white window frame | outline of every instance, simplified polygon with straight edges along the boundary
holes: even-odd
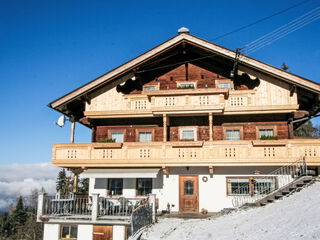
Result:
[[[110,133],[110,138],[112,139],[114,138],[112,138],[112,134],[122,134],[122,141],[120,142],[124,142],[124,132],[120,132],[119,130],[119,132],[113,131]],[[120,141],[116,141],[114,142],[118,142]],[[114,139],[117,140],[115,137]]]
[[[179,137],[180,141],[192,141],[192,140],[187,139],[183,139],[183,131],[193,131],[194,133],[194,137],[193,141],[196,141],[197,141],[197,128],[192,128],[189,127],[185,128],[180,128],[179,134],[180,132]]]
[[[272,135],[271,136],[275,136],[274,133],[275,132],[273,128],[259,128],[259,139],[263,136],[268,136],[270,135],[261,135],[260,131],[271,130],[272,130]]]
[[[236,141],[242,140],[241,139],[241,129],[226,129],[225,132],[225,140]],[[228,131],[232,131],[235,132],[235,131],[239,132],[239,139],[228,139],[227,137],[227,133]]]
[[[232,88],[232,84],[229,82],[220,82],[222,83],[218,83],[218,88],[223,89],[221,88],[226,88],[231,89]],[[225,85],[227,84],[230,86],[228,87],[221,87],[221,85]]]
[[[158,90],[158,85],[148,85],[144,86],[144,91],[154,91]],[[153,89],[147,89],[149,88],[155,88]]]

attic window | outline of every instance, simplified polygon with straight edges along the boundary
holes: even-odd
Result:
[[[201,79],[204,79],[204,75],[201,75]]]
[[[153,91],[157,90],[157,86],[155,85],[151,86],[145,86],[144,89],[146,91]]]
[[[221,88],[226,88],[231,89],[231,83],[219,83],[218,87]]]
[[[171,82],[173,79],[172,75],[170,78]]]
[[[196,85],[194,82],[188,82],[186,83],[179,83],[178,86],[179,89],[194,89]]]

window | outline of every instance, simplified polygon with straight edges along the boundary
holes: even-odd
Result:
[[[108,190],[109,188],[109,195],[122,195],[123,187],[123,179],[109,179]]]
[[[95,178],[94,190],[95,189],[106,189],[107,187],[107,179],[105,178]]]
[[[187,181],[185,182],[184,183],[184,195],[193,195],[194,189],[194,185],[193,187],[194,182],[192,181]]]
[[[181,132],[181,140],[190,141],[195,141],[195,130],[193,129],[182,129]]]
[[[274,136],[274,130],[272,129],[259,129],[259,138],[261,138],[263,136]]]
[[[153,91],[157,90],[157,86],[145,86],[144,89],[146,91]]]
[[[78,230],[76,225],[62,225],[61,228],[61,234],[60,238],[63,239],[77,239],[77,230]]]
[[[226,88],[231,89],[231,83],[219,83],[218,86],[220,88]]]
[[[264,194],[262,195],[268,194],[275,190],[276,188],[276,178],[274,177],[227,177],[227,194],[230,195],[251,195],[251,196],[255,195]]]
[[[122,136],[124,135],[123,132],[112,132],[111,135],[111,139],[115,140],[115,142],[123,142],[124,137]]]
[[[179,83],[178,88],[183,89],[191,89],[195,88],[195,83],[191,82],[189,83]]]
[[[141,142],[152,142],[152,132],[139,132],[139,136],[138,141]]]
[[[137,181],[137,195],[142,196],[147,195],[152,193],[152,178],[138,178]]]
[[[240,140],[240,130],[226,130],[226,140]]]

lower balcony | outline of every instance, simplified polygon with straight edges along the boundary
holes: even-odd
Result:
[[[63,167],[157,167],[178,166],[278,166],[287,165],[303,157],[309,166],[320,166],[320,140],[316,139],[289,139],[287,140],[261,140],[221,141],[191,142],[148,142],[104,143],[94,143],[54,144],[52,161],[56,166]]]
[[[123,197],[117,198],[109,198],[101,197],[97,194],[93,194],[92,196],[81,196],[73,195],[67,198],[60,198],[56,196],[48,196],[45,194],[40,194],[38,201],[38,205],[37,220],[40,222],[48,222],[52,223],[59,222],[86,223],[130,224],[135,215],[137,215],[148,218],[155,214],[155,196],[151,195],[147,197],[133,198],[127,198]]]

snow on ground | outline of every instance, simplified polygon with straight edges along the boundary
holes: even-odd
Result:
[[[159,218],[159,222],[153,225],[145,231],[141,238],[144,240],[154,240],[158,239],[175,240],[190,239],[194,240],[198,239],[237,240],[262,240],[266,239],[270,240],[275,239],[279,240],[306,239],[320,239],[320,182],[317,182],[312,185],[290,196],[271,204],[266,205],[265,207],[253,208],[236,212],[216,218],[202,219],[190,219],[190,220],[171,218]]]

